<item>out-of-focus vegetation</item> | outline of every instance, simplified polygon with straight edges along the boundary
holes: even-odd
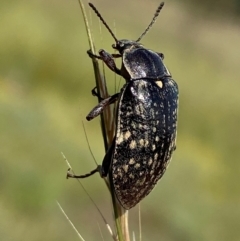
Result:
[[[56,205],[57,199],[86,240],[100,240],[99,224],[106,240],[111,240],[98,213],[78,183],[73,180],[66,181],[65,176],[67,168],[60,153],[63,152],[78,173],[86,173],[95,166],[88,149],[81,122],[89,111],[96,103],[96,99],[89,92],[94,86],[94,79],[91,62],[87,56],[88,43],[81,15],[77,1],[10,1],[2,0],[0,11],[0,166],[0,240],[36,240],[79,240]],[[240,241],[239,227],[240,223],[240,139],[240,71],[239,67],[240,55],[240,33],[239,20],[231,7],[229,13],[208,18],[208,14],[198,14],[193,1],[191,6],[168,0],[156,24],[142,41],[145,46],[165,54],[165,61],[179,85],[180,93],[179,123],[177,149],[169,169],[155,189],[141,204],[143,229],[143,240],[183,240]],[[115,27],[118,38],[137,39],[149,22],[159,1],[119,1],[101,0],[93,1],[111,27]],[[109,221],[111,220],[110,198],[104,183],[99,176],[95,176],[82,181],[87,189]],[[104,154],[98,118],[85,125],[91,147],[96,158],[100,164]],[[113,40],[108,32],[102,27],[100,32],[98,19],[91,12],[93,30],[97,49],[102,48],[111,51]],[[131,229],[138,233],[137,220],[137,208],[130,212]],[[106,69],[110,93],[114,93],[114,80],[120,79]],[[218,3],[205,2],[206,13],[209,6],[214,9],[219,7]]]
[[[187,0],[183,0],[183,1],[196,8],[199,8],[205,12],[209,14],[216,14],[214,13],[222,14],[227,13],[225,14],[238,15],[239,17],[240,13],[240,1],[238,0],[228,0],[230,1],[222,0],[218,0],[217,2],[214,0],[193,0],[195,1]]]

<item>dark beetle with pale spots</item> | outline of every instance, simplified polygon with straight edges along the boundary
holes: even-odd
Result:
[[[116,196],[121,206],[126,209],[132,208],[151,192],[157,182],[163,175],[171,159],[173,152],[176,148],[177,124],[178,100],[178,87],[176,83],[172,78],[170,73],[163,63],[163,54],[145,48],[139,42],[152,26],[165,3],[160,4],[151,22],[144,32],[136,41],[126,40],[118,40],[92,3],[88,3],[95,12],[109,31],[116,43],[112,46],[120,53],[116,54],[110,54],[103,50],[99,50],[99,55],[93,55],[89,50],[88,53],[91,58],[97,58],[103,60],[108,67],[117,74],[123,76],[126,81],[125,85],[122,87],[121,92],[101,101],[88,115],[86,119],[90,120],[101,114],[105,107],[117,101],[116,124],[115,137],[103,160],[102,165],[86,175],[76,176],[69,173],[68,177],[84,178],[100,170],[101,177],[108,177],[113,187]],[[121,69],[117,69],[114,58],[122,57],[122,64]]]

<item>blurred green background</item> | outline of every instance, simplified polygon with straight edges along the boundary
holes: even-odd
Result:
[[[92,150],[97,160],[101,163],[104,153],[98,118],[87,123],[85,117],[91,108],[96,104],[96,99],[89,94],[94,85],[94,78],[91,62],[86,53],[88,43],[79,6],[77,0],[21,1],[2,0],[0,11],[0,176],[0,240],[8,241],[13,240],[35,241],[42,240],[79,240],[56,204],[56,199],[60,202],[66,212],[86,240],[100,240],[99,226],[106,240],[111,240],[99,214],[79,184],[74,180],[65,180],[67,167],[61,155],[63,151],[76,173],[86,173],[95,167],[87,145],[82,125],[83,119]],[[165,54],[165,62],[180,87],[180,100],[177,150],[174,155],[170,168],[154,190],[141,204],[143,231],[143,240],[161,240],[168,241],[183,240],[240,241],[240,143],[239,139],[240,133],[240,29],[239,25],[240,1],[166,1],[156,24],[142,41],[145,46]],[[93,2],[116,33],[118,38],[137,39],[151,19],[159,1],[141,0],[125,1],[99,0]],[[110,198],[103,181],[96,175],[82,182],[111,224]],[[111,52],[111,45],[114,41],[104,27],[99,28],[99,21],[86,5],[88,14],[92,16],[91,24],[97,49],[103,48]],[[130,229],[138,235],[138,226],[137,207],[130,212]],[[106,69],[110,95],[114,93],[115,79],[120,79]]]

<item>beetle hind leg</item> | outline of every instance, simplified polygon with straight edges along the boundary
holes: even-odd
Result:
[[[75,178],[79,179],[86,178],[90,176],[91,176],[97,172],[99,172],[102,177],[102,166],[100,165],[98,165],[95,169],[88,173],[83,175],[77,175],[70,173],[71,169],[70,168],[68,169],[66,178],[68,179],[69,178]]]

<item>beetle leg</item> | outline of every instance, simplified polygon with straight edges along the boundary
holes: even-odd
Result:
[[[114,72],[119,75],[121,75],[121,70],[117,68],[115,62],[113,58],[118,58],[122,56],[119,54],[110,54],[104,50],[101,49],[99,52],[99,55],[96,55],[91,52],[91,50],[88,50],[87,53],[88,54],[90,58],[95,58],[100,59]]]
[[[91,92],[93,96],[99,97],[97,98],[101,101],[104,100],[97,92],[97,87],[94,87]]]
[[[113,58],[119,58],[123,56],[119,54],[111,54]]]
[[[113,58],[117,58],[115,57],[119,55],[112,55],[105,51],[106,50],[101,50],[100,49],[99,54],[101,58],[108,67],[114,72],[119,75],[121,75],[121,70],[117,68],[115,62]]]
[[[70,170],[70,168],[68,169],[66,178],[68,179],[69,178],[80,178],[78,179],[82,178],[86,178],[96,173],[97,172],[99,172],[101,176],[102,177],[103,177],[102,170],[102,166],[100,165],[98,165],[95,169],[88,173],[83,175],[77,175],[70,173],[71,168]]]
[[[90,58],[94,58],[101,59],[102,60],[101,56],[100,56],[93,54],[91,50],[87,50],[87,54],[88,54]]]
[[[98,105],[93,108],[87,116],[86,119],[89,121],[101,114],[105,108],[107,106],[114,103],[118,99],[119,95],[119,93],[117,93],[101,101]]]
[[[164,58],[164,54],[162,53],[158,53],[156,54],[160,56],[159,57],[163,60]]]

